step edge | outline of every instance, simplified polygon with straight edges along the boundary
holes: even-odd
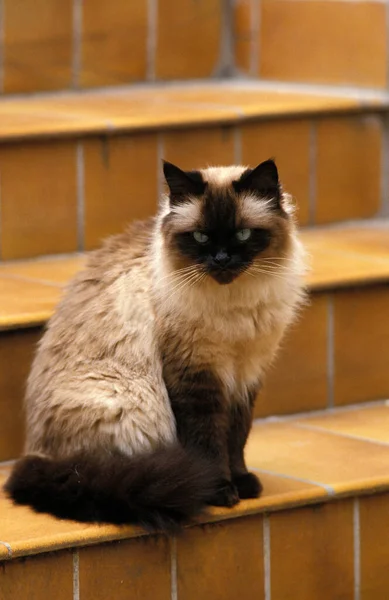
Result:
[[[264,515],[332,502],[350,498],[357,498],[376,495],[389,491],[389,477],[381,480],[375,480],[370,487],[348,486],[333,494],[327,493],[321,488],[306,490],[306,494],[302,498],[300,490],[299,498],[284,498],[284,502],[270,503],[262,507],[257,506],[254,501],[246,501],[249,505],[243,508],[229,509],[211,509],[206,513],[197,518],[194,522],[186,526],[185,529],[233,520],[255,515]],[[53,536],[52,540],[36,540],[27,547],[22,544],[16,544],[0,541],[0,563],[19,558],[74,548],[93,546],[126,539],[131,539],[156,535],[148,532],[139,527],[133,526],[127,526],[120,528],[108,525],[100,525],[102,532],[98,535],[86,535],[82,537],[73,533],[61,534],[61,541],[57,540],[58,536]]]

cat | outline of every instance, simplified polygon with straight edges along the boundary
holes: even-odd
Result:
[[[261,481],[245,467],[244,448],[251,426],[255,398],[287,327],[291,324],[304,300],[305,253],[297,235],[291,199],[282,189],[275,161],[267,160],[253,169],[244,166],[212,167],[187,172],[166,161],[163,166],[167,187],[156,217],[132,225],[125,233],[107,239],[101,249],[91,253],[86,269],[76,276],[49,322],[37,351],[28,381],[26,399],[27,436],[25,454],[15,466],[4,489],[15,502],[58,517],[90,522],[138,523],[151,530],[176,530],[208,505],[232,507],[242,498],[255,498],[261,493]]]

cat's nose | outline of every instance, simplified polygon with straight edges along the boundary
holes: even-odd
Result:
[[[213,259],[216,264],[222,267],[225,267],[230,262],[231,258],[229,254],[223,250],[221,250],[215,255]]]

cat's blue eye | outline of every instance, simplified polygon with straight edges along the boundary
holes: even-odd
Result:
[[[193,231],[193,236],[197,243],[204,244],[208,242],[209,241],[209,237],[205,234],[199,231],[195,231],[194,233]]]
[[[252,229],[245,228],[247,229],[242,229],[237,231],[235,235],[237,239],[241,242],[247,241],[251,236],[252,231],[250,230]]]

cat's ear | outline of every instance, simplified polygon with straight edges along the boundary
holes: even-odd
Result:
[[[255,169],[247,169],[242,175],[238,181],[233,182],[234,188],[236,192],[251,191],[257,194],[259,197],[274,200],[274,206],[280,209],[281,191],[277,167],[274,160],[270,159],[261,163]]]
[[[171,163],[163,160],[163,171],[169,189],[171,202],[174,203],[178,203],[186,199],[189,195],[200,196],[205,192],[206,185],[199,171],[184,171]]]

